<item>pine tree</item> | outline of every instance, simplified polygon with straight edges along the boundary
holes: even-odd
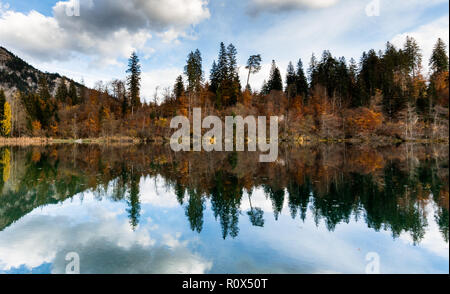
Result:
[[[200,51],[198,49],[194,52],[190,52],[188,55],[187,63],[184,69],[184,72],[187,77],[187,89],[189,96],[188,108],[189,112],[189,117],[191,114],[191,110],[193,101],[193,97],[200,92],[201,86],[203,80],[202,59]]]
[[[309,66],[308,71],[308,76],[310,83],[311,87],[313,87],[316,83],[317,71],[317,67],[318,63],[314,53],[313,53],[311,57]]]
[[[60,84],[59,84],[56,92],[56,96],[55,98],[59,101],[63,103],[67,102],[66,101],[67,95],[68,97],[68,92],[64,79],[61,79]]]
[[[296,79],[296,85],[297,95],[303,97],[303,103],[307,105],[308,95],[308,84],[307,79],[304,72],[302,60],[300,58],[297,64]]]
[[[272,61],[272,66],[270,76],[268,83],[268,88],[269,92],[274,90],[277,91],[281,91],[283,90],[283,86],[281,74],[275,62],[275,60]]]
[[[69,87],[69,89],[68,96],[72,105],[78,105],[79,103],[79,101],[78,92],[74,82],[72,80]]]
[[[294,66],[293,66],[292,62],[289,62],[287,70],[286,79],[286,90],[285,88],[286,93],[289,98],[293,98],[296,96],[297,92],[296,86],[297,78],[297,77]]]
[[[201,84],[203,80],[202,59],[200,51],[198,49],[194,52],[190,52],[188,56],[187,63],[184,70],[185,75],[187,76],[188,90],[190,93],[199,92],[200,90]]]
[[[213,64],[210,73],[210,91],[216,94],[220,81],[218,66],[215,61],[214,59]]]
[[[4,114],[6,99],[6,97],[4,93],[3,89],[0,89],[0,120],[1,122],[4,118]]]
[[[128,68],[126,72],[130,74],[127,78],[128,89],[130,96],[130,102],[133,109],[141,105],[140,96],[140,91],[141,71],[141,67],[138,56],[137,56],[136,52],[133,52],[130,57],[128,63]]]
[[[45,76],[41,76],[39,80],[39,85],[38,94],[41,99],[46,102],[51,98],[51,96],[48,88],[47,79],[46,80]]]
[[[229,97],[227,103],[228,106],[235,105],[237,102],[238,97],[241,91],[241,87],[239,74],[239,70],[237,64],[237,50],[233,44],[229,44],[227,48],[228,64],[228,69],[229,75],[227,78],[229,85],[227,96]]]
[[[260,55],[258,54],[259,55],[254,55],[250,56],[247,62],[246,70],[247,68],[248,70],[248,76],[247,80],[246,89],[249,89],[250,85],[249,86],[250,75],[258,73],[261,69],[261,65],[262,59]]]
[[[433,74],[449,71],[449,59],[446,50],[446,45],[441,38],[439,38],[433,50],[431,58],[429,64],[431,68]]]
[[[220,47],[219,55],[217,65],[218,78],[219,84],[229,76],[229,71],[228,62],[227,51],[225,46],[223,42],[221,42]]]
[[[185,90],[184,85],[183,78],[181,75],[177,77],[174,87],[174,94],[177,100],[178,99],[184,95]]]
[[[405,56],[405,62],[407,67],[413,78],[418,74],[422,64],[422,56],[421,51],[415,39],[411,37],[407,36],[406,41],[403,52]]]

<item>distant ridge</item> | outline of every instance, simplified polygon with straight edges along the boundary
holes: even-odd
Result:
[[[3,89],[8,95],[18,91],[25,93],[33,92],[37,91],[39,78],[43,75],[46,77],[51,93],[55,94],[56,87],[62,78],[68,84],[73,81],[78,88],[85,87],[69,78],[68,78],[57,73],[53,73],[43,72],[35,68],[20,58],[9,51],[5,48],[0,46],[0,89]]]

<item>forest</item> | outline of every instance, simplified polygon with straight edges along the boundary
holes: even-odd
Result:
[[[164,142],[171,136],[170,119],[178,114],[192,118],[192,109],[200,106],[204,115],[216,115],[220,117],[240,115],[244,116],[251,115],[280,116],[280,135],[282,141],[297,142],[320,141],[367,141],[384,142],[421,141],[448,142],[449,106],[449,62],[446,45],[441,39],[437,39],[429,64],[429,73],[424,73],[422,52],[415,39],[408,36],[403,47],[398,49],[388,41],[385,50],[364,52],[359,60],[338,58],[326,50],[319,56],[312,55],[307,68],[301,59],[289,63],[286,76],[282,76],[274,59],[270,74],[261,89],[251,89],[250,82],[253,75],[261,70],[262,55],[249,56],[246,66],[248,72],[247,81],[240,81],[236,46],[220,43],[218,56],[208,73],[204,73],[202,55],[198,49],[188,54],[183,74],[178,77],[172,87],[164,89],[149,101],[141,100],[141,67],[138,55],[134,52],[129,60],[125,79],[117,79],[107,82],[99,81],[92,90],[61,77],[56,85],[50,85],[45,77],[39,78],[37,91],[16,91],[8,96],[0,87],[0,110],[1,138],[20,138],[30,137],[60,139],[97,139],[112,140],[123,138],[147,142],[151,141]]]

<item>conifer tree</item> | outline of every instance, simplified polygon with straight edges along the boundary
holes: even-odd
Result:
[[[79,104],[78,92],[74,82],[72,80],[69,87],[69,89],[68,96],[72,105],[76,105]]]
[[[446,46],[442,39],[440,38],[439,38],[433,50],[431,58],[429,64],[431,68],[433,74],[449,71],[449,59],[446,50]]]
[[[272,66],[268,83],[268,88],[269,92],[274,90],[277,91],[281,91],[283,90],[283,86],[281,74],[275,62],[275,60],[272,61]]]
[[[246,68],[248,71],[248,76],[247,80],[246,89],[249,89],[250,84],[249,86],[250,75],[258,73],[261,69],[261,63],[262,59],[260,55],[258,54],[259,55],[254,55],[250,56],[247,62]]]
[[[304,72],[302,60],[300,58],[297,64],[296,75],[296,85],[297,95],[303,97],[303,103],[307,105],[308,95],[308,84],[307,79]]]
[[[181,75],[177,77],[174,87],[174,94],[176,99],[178,99],[182,96],[184,95],[185,90],[184,85],[183,78]]]
[[[60,84],[59,84],[56,92],[56,96],[55,98],[59,101],[65,103],[66,101],[67,95],[68,97],[68,92],[64,79],[61,79]]]
[[[288,97],[288,98],[292,98],[296,96],[297,92],[296,86],[297,78],[297,77],[294,66],[293,66],[292,62],[289,62],[287,70],[286,79],[286,93]]]
[[[4,118],[4,112],[6,100],[6,95],[5,97],[4,90],[2,89],[0,89],[0,120],[1,122]]]
[[[128,89],[130,97],[130,103],[133,109],[141,105],[140,96],[140,91],[141,71],[141,67],[138,56],[137,56],[136,52],[133,52],[130,57],[128,62],[128,66],[127,73],[129,73],[127,80]]]

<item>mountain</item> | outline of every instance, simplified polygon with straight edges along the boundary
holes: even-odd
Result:
[[[74,80],[72,80],[57,73],[53,73],[43,72],[35,68],[29,64],[6,49],[0,46],[0,89],[3,89],[7,95],[17,91],[17,90],[25,93],[37,91],[39,78],[44,74],[52,94],[56,93],[56,87],[63,78],[68,86]],[[77,88],[83,87],[81,84],[74,82]]]

